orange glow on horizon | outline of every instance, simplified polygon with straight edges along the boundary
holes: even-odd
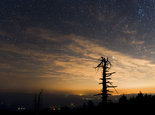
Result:
[[[113,89],[110,91],[113,91],[112,95],[116,95],[129,94],[136,94],[140,92],[144,93],[145,94],[151,94],[155,93],[155,87],[150,87],[146,88],[137,88],[123,89],[117,89],[117,90],[119,94],[117,94]],[[84,96],[85,95],[93,95],[97,94],[101,92],[101,89],[96,89],[92,90],[88,89],[79,89],[75,90],[62,90],[60,91],[60,90],[56,92],[62,92],[68,93],[72,95]]]

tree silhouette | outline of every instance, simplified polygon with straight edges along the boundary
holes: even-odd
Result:
[[[42,89],[37,96],[35,93],[34,106],[34,110],[36,115],[38,115],[40,110],[40,107],[41,103],[40,105],[41,98],[43,91]]]
[[[110,92],[113,92],[108,89],[109,88],[114,88],[118,86],[114,86],[113,87],[112,82],[108,81],[111,80],[110,76],[116,72],[109,73],[109,69],[111,68],[111,64],[109,60],[108,59],[108,58],[101,57],[100,59],[100,63],[98,64],[96,68],[102,68],[102,78],[99,79],[103,82],[99,83],[100,84],[102,84],[102,92],[99,94],[96,95],[101,95],[102,97],[102,104],[107,104],[107,101],[108,95],[111,95]]]
[[[127,104],[128,101],[126,96],[124,94],[120,97],[119,102],[121,104]]]

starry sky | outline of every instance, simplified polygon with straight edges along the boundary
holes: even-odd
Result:
[[[85,90],[89,91],[96,90],[100,90],[101,88],[98,83],[101,76],[101,71],[98,71],[93,68],[99,63],[98,59],[102,56],[109,58],[112,64],[111,72],[116,72],[112,77],[113,84],[118,86],[118,90],[121,93],[127,93],[140,92],[138,91],[155,93],[155,0],[1,0],[0,3],[0,91],[35,91],[33,90],[43,89],[51,91],[64,91]]]

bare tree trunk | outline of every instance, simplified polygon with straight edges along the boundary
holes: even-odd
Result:
[[[102,68],[102,78],[99,79],[103,81],[102,82],[98,84],[102,84],[102,92],[99,94],[97,94],[103,96],[101,97],[102,99],[102,104],[107,104],[108,100],[107,97],[108,99],[108,95],[110,95],[108,88],[114,88],[117,86],[113,86],[111,82],[107,80],[110,80],[111,79],[110,76],[116,72],[108,73],[110,71],[107,71],[111,68],[111,64],[109,60],[105,58],[101,57],[101,60],[99,61],[101,61],[96,68]]]

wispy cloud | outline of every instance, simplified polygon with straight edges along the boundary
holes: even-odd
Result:
[[[129,43],[132,45],[142,45],[146,42],[143,41],[138,40],[140,41],[137,40],[133,40]]]
[[[121,87],[127,87],[125,88],[132,87],[145,87],[154,85],[154,80],[155,73],[154,75],[155,68],[154,70],[155,64],[151,63],[151,61],[143,59],[139,59],[131,57],[119,52],[115,51],[113,51],[104,47],[100,46],[99,45],[88,40],[76,39],[74,39],[75,43],[74,45],[71,45],[72,47],[69,46],[70,49],[73,50],[77,53],[82,53],[80,54],[84,56],[83,57],[90,59],[90,62],[94,63],[90,65],[94,65],[97,63],[93,61],[101,56],[105,56],[110,57],[113,64],[113,68],[112,71],[116,71],[117,72],[114,76],[113,78],[117,85]],[[94,75],[95,77],[95,74]]]
[[[2,41],[1,42],[0,50],[3,52],[3,56],[8,56],[5,58],[3,57],[4,62],[0,64],[1,72],[1,76],[5,76],[5,80],[12,76],[15,78],[14,81],[16,85],[23,79],[26,79],[22,84],[28,83],[25,81],[33,81],[30,86],[34,85],[35,80],[37,80],[36,87],[43,87],[51,89],[72,89],[99,89],[100,87],[98,84],[100,76],[100,70],[97,74],[97,71],[93,68],[99,63],[97,59],[103,56],[108,57],[111,61],[113,66],[111,71],[115,71],[117,73],[112,76],[114,84],[119,86],[119,88],[135,88],[150,87],[154,86],[155,78],[154,79],[155,73],[155,65],[150,60],[142,59],[135,58],[117,51],[112,50],[100,45],[96,42],[87,38],[82,36],[78,36],[74,34],[64,35],[56,35],[49,31],[43,30],[32,30],[31,28],[31,32],[26,32],[27,37],[38,40],[47,40],[48,42],[47,47],[42,47],[41,48],[42,44],[30,44],[26,43],[21,46],[15,45]],[[26,49],[26,45],[27,46],[31,45],[31,49]],[[65,42],[60,44],[60,39]],[[52,47],[51,48],[50,44],[55,46]],[[34,31],[40,31],[35,33]],[[63,47],[59,46],[63,44]],[[28,88],[28,85],[24,86]],[[65,41],[70,41],[66,43]],[[58,50],[56,53],[55,50]]]

